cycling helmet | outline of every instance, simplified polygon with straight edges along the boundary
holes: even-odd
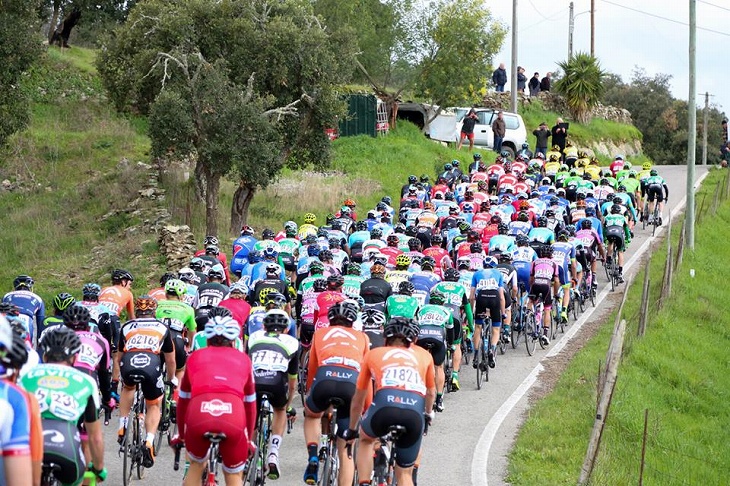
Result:
[[[507,159],[511,157],[511,153],[509,151],[505,150],[502,150],[500,154],[503,158]]]
[[[373,239],[381,239],[383,235],[383,233],[381,229],[375,228],[370,231],[370,238]]]
[[[321,274],[324,272],[324,265],[321,261],[317,260],[313,260],[309,265],[309,267],[310,275]]]
[[[217,237],[209,235],[205,237],[203,241],[203,245],[206,246],[210,245],[217,246],[219,245],[219,241]]]
[[[190,283],[191,282],[195,279],[196,275],[194,271],[190,268],[188,267],[184,267],[178,271],[178,279],[186,283]]]
[[[425,256],[421,261],[420,265],[423,270],[430,269],[428,270],[432,270],[436,267],[436,262],[434,258],[430,256]]]
[[[17,370],[21,369],[28,359],[28,349],[26,345],[26,341],[22,333],[12,332],[11,340],[12,344],[6,347],[6,352],[2,359],[0,362],[5,366],[12,369]],[[15,329],[13,326],[13,332]]]
[[[87,329],[91,316],[90,312],[86,307],[79,305],[72,305],[65,310],[63,314],[63,321],[66,326],[72,329],[79,330]]]
[[[329,213],[328,215],[327,213],[325,220],[327,225],[330,225],[335,219],[335,215],[331,213]]]
[[[316,215],[312,213],[306,213],[303,219],[305,224],[313,224],[316,220]]]
[[[204,328],[204,335],[208,341],[213,340],[234,341],[240,337],[241,329],[237,322],[231,317],[216,316],[212,318],[209,318]],[[264,321],[267,319],[264,316]]]
[[[630,170],[632,167],[631,163],[627,161],[626,161],[623,166],[623,169],[626,170]]]
[[[333,253],[329,250],[325,249],[320,251],[318,257],[320,261],[325,262],[332,261],[334,257]]]
[[[247,235],[251,236],[255,234],[255,231],[251,226],[247,225],[243,225],[240,232],[241,236]]]
[[[347,274],[349,275],[360,276],[361,274],[361,267],[359,263],[354,262],[350,262],[347,267]]]
[[[327,288],[327,282],[326,280],[322,278],[323,279],[318,279],[313,282],[313,290],[316,292],[324,292]]]
[[[171,279],[165,283],[164,289],[166,294],[173,294],[181,297],[187,293],[187,286],[182,280],[176,279]]]
[[[265,272],[268,277],[270,275],[278,278],[280,276],[281,272],[281,267],[276,263],[268,263],[265,267]]]
[[[444,166],[444,171],[451,171],[453,168],[452,164],[450,163],[446,163]]]
[[[307,255],[311,257],[319,256],[320,252],[321,252],[320,247],[315,244],[310,244],[307,248]]]
[[[509,252],[502,252],[497,255],[497,258],[499,262],[503,262],[508,263],[512,261],[512,254]]]
[[[30,290],[34,287],[34,282],[33,278],[27,275],[20,275],[15,278],[13,282],[13,286],[15,290],[20,290],[24,288]]]
[[[585,211],[586,215],[586,216],[595,217],[596,213],[596,211],[595,207],[589,206],[587,206]]]
[[[444,199],[448,201],[453,201],[454,199],[454,194],[451,192],[446,192],[444,196]]]
[[[468,257],[464,256],[457,259],[457,268],[461,270],[465,269],[469,269],[471,266],[471,261]]]
[[[397,316],[390,319],[384,326],[383,334],[386,339],[398,337],[404,339],[408,345],[415,341],[418,336],[420,330],[417,322],[413,319]]]
[[[330,307],[327,314],[330,325],[340,325],[348,327],[352,326],[353,322],[357,320],[359,309],[357,302],[351,299],[346,299]]]
[[[367,231],[368,226],[366,222],[364,221],[357,221],[355,224],[355,230],[358,231]]]
[[[554,218],[555,216],[555,211],[551,209],[547,209],[545,212],[544,216],[549,219],[550,218]]]
[[[341,242],[340,238],[332,237],[328,239],[329,247],[332,249],[339,249],[341,246]]]
[[[525,211],[520,211],[520,213],[518,215],[517,220],[521,222],[529,222],[529,216],[527,212]]]
[[[497,266],[498,262],[496,258],[492,256],[488,256],[484,258],[483,263],[483,267],[486,268],[494,268]]]
[[[471,243],[469,248],[471,253],[473,254],[477,253],[481,253],[483,250],[483,246],[481,242],[475,242]]]
[[[542,244],[538,249],[538,253],[541,258],[551,258],[553,254],[553,248],[551,245],[547,244]]]
[[[412,185],[412,184],[416,184],[418,180],[417,176],[413,175],[410,175],[408,178],[408,183]]]
[[[11,303],[7,302],[0,302],[0,315],[13,316],[20,316],[20,309],[15,305]]]
[[[229,293],[231,294],[236,293],[240,293],[246,295],[248,294],[249,290],[248,286],[242,281],[239,281],[232,284],[229,289]]]
[[[298,228],[295,223],[294,226],[290,226],[285,228],[284,231],[286,237],[288,238],[292,238],[296,237],[298,230]]]
[[[208,280],[215,279],[223,280],[225,276],[225,272],[222,266],[220,265],[214,265],[208,272],[207,277],[208,275]]]
[[[197,257],[195,257],[190,260],[189,266],[193,271],[198,272],[202,272],[204,267],[204,262],[201,258]],[[249,258],[250,260],[250,255],[256,251],[252,250],[249,254]],[[259,255],[260,255],[260,252],[255,253]]]
[[[156,311],[158,305],[157,300],[153,298],[148,295],[143,295],[135,300],[135,315],[154,315]]]
[[[405,280],[406,281],[401,281],[398,286],[398,294],[410,296],[414,292],[415,288],[412,282]]]
[[[508,234],[509,228],[507,224],[503,223],[499,223],[498,228],[498,232],[500,235],[504,235]]]
[[[385,324],[386,320],[385,313],[377,309],[369,308],[363,311],[362,320],[364,324],[369,324],[369,327],[381,327]]]
[[[284,311],[280,309],[270,309],[263,318],[263,327],[268,332],[284,332],[289,328],[291,320],[288,314]]]
[[[547,217],[543,216],[541,216],[537,218],[537,226],[540,227],[547,227],[548,222]]]
[[[658,176],[658,170],[654,169],[651,169],[650,172],[650,176]]]
[[[623,210],[622,206],[618,204],[613,204],[611,207],[611,214],[621,214]]]
[[[43,357],[45,362],[58,362],[70,360],[74,356],[78,354],[82,346],[81,340],[73,330],[64,326],[59,326],[50,329],[43,334],[38,347]]]
[[[460,273],[454,268],[449,268],[444,271],[444,280],[447,281],[456,282],[458,281],[460,277]]]
[[[434,234],[431,238],[431,242],[433,246],[439,246],[443,243],[443,239],[442,235],[438,234]]]
[[[386,272],[386,266],[380,263],[376,263],[372,265],[370,270],[371,276],[383,276]]]
[[[396,263],[396,268],[401,267],[401,268],[405,267],[406,268],[410,266],[412,262],[410,257],[405,254],[401,254],[396,257],[395,265]]]
[[[642,165],[642,170],[647,171],[645,170],[649,170],[652,168],[652,164],[649,162],[644,162]]]
[[[569,241],[569,237],[570,237],[569,233],[566,231],[560,231],[557,236],[557,240],[562,242],[566,242]]]
[[[344,279],[341,275],[337,274],[333,275],[330,275],[327,279],[327,285],[328,289],[337,289],[341,287],[344,283]]]
[[[272,291],[268,292],[265,296],[259,297],[265,307],[273,306],[280,309],[284,307],[287,303],[286,298],[284,295],[272,289]]]
[[[439,305],[444,305],[446,301],[446,297],[445,294],[438,290],[433,290],[430,294],[429,298],[429,302],[430,304]]]
[[[464,233],[468,232],[471,228],[471,226],[468,222],[464,221],[461,221],[458,225],[458,229],[463,233]]]
[[[177,276],[175,273],[167,272],[161,276],[160,281],[160,286],[164,287],[167,281],[177,278]]]
[[[382,202],[389,206],[392,204],[392,200],[390,196],[385,196],[381,199],[381,203]]]
[[[476,162],[480,161],[482,158],[481,154],[479,153],[474,153],[473,156],[473,160]]]
[[[588,219],[584,219],[581,223],[581,228],[584,229],[592,229],[592,221]]]
[[[416,238],[410,238],[408,241],[408,246],[411,251],[416,251],[420,248],[421,244],[420,240]]]
[[[53,300],[53,306],[59,311],[64,311],[70,306],[74,305],[76,302],[75,298],[70,294],[66,292],[63,292],[56,295]]]
[[[94,299],[98,299],[101,292],[101,286],[95,283],[88,283],[83,286],[82,291],[82,295],[85,300]]]
[[[275,236],[275,234],[273,230],[269,228],[267,228],[263,230],[262,234],[262,238],[265,240],[269,240],[274,238]]]
[[[134,281],[134,279],[130,272],[126,270],[120,269],[116,269],[112,271],[111,278],[113,284],[120,283],[124,280]]]

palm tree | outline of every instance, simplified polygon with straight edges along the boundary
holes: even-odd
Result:
[[[567,60],[558,64],[565,75],[555,83],[556,91],[563,95],[573,117],[582,124],[589,121],[592,108],[596,106],[603,94],[604,88],[603,80],[606,74],[601,68],[597,59],[586,53],[580,52]]]

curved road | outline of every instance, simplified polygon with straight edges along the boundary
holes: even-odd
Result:
[[[538,346],[534,356],[529,357],[522,346],[513,351],[510,347],[504,356],[498,356],[497,367],[490,372],[490,381],[480,391],[476,390],[475,373],[469,364],[461,373],[462,391],[445,396],[445,411],[438,415],[424,440],[423,453],[418,478],[419,486],[464,485],[471,484],[475,486],[504,484],[506,472],[506,457],[521,421],[522,414],[528,407],[527,392],[536,381],[543,362],[560,352],[570,338],[575,335],[585,318],[579,318],[578,324],[572,323],[561,337],[544,350]],[[290,435],[285,435],[281,457],[282,478],[270,484],[293,485],[303,484],[302,477],[307,458],[300,420]],[[172,471],[172,451],[165,446],[159,451],[156,464],[142,481],[133,480],[131,484],[164,485],[181,483],[183,471]],[[670,196],[669,209],[665,208],[664,221],[668,219],[668,211],[683,205],[686,194],[686,168],[682,166],[661,167],[661,174],[667,180]],[[117,454],[116,433],[117,419],[116,415],[105,429],[106,463],[109,473],[108,485],[122,484],[121,459]],[[637,269],[628,266],[639,259],[637,252],[647,250],[651,232],[643,231],[639,227],[626,256],[628,276]],[[603,273],[599,271],[599,298],[610,293]],[[610,305],[604,301],[589,318],[596,318]],[[707,171],[698,166],[696,172],[698,179]],[[298,418],[303,417],[299,407]],[[297,398],[294,404],[302,405]],[[584,315],[591,311],[590,306]]]

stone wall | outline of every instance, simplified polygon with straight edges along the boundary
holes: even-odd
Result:
[[[168,269],[176,271],[186,266],[194,255],[196,248],[196,243],[194,235],[188,226],[184,225],[180,226],[166,225],[161,229],[158,240],[160,253],[165,257]]]

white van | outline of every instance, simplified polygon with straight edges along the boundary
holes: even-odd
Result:
[[[512,157],[521,149],[523,144],[527,141],[527,134],[522,117],[518,114],[503,111],[503,117],[506,127],[505,135],[501,149],[511,152]],[[492,122],[497,116],[498,110],[487,108],[474,108],[478,117],[478,121],[474,128],[474,145],[492,149],[494,145],[494,138],[491,126]],[[463,117],[472,109],[460,107],[453,109],[456,115],[456,128],[453,140],[458,143]]]

